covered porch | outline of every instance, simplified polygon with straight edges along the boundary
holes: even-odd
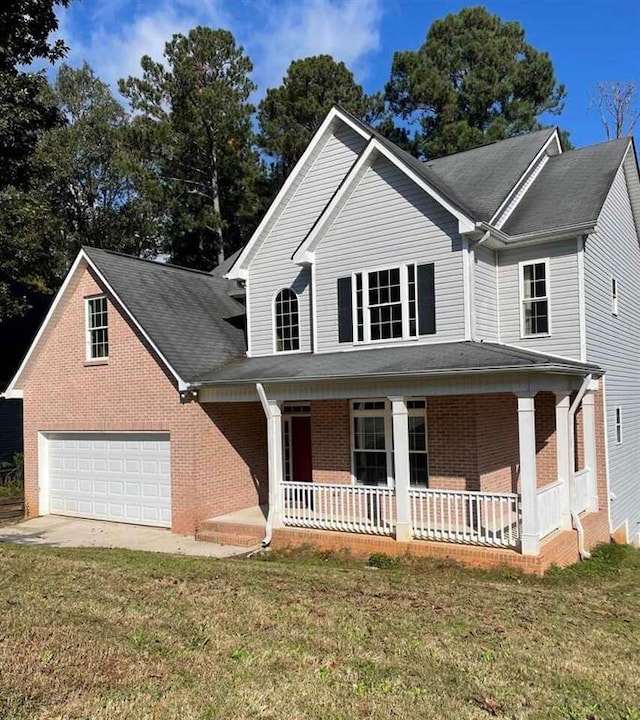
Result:
[[[258,382],[252,387],[229,387],[200,391],[208,401],[259,397],[266,417],[269,461],[269,502],[265,528],[265,543],[304,542],[353,547],[356,536],[358,548],[383,548],[397,552],[419,552],[435,543],[509,551],[522,556],[539,557],[544,543],[562,532],[581,533],[584,513],[597,512],[605,497],[596,456],[596,402],[600,385],[592,372],[560,372],[545,368],[546,372],[494,371],[439,374],[435,377],[415,377],[289,382]]]

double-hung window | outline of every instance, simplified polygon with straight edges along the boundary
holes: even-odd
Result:
[[[619,312],[619,304],[618,283],[616,278],[612,276],[611,281],[611,311],[613,316],[618,316]]]
[[[615,407],[615,426],[616,444],[621,444],[623,440],[622,423],[622,409],[619,407]]]
[[[395,472],[393,426],[390,400],[385,400],[354,401],[352,405],[353,429],[353,472],[356,483],[366,485],[385,485],[395,481]],[[409,481],[411,486],[428,487],[428,461],[426,403],[425,399],[414,399],[407,402],[409,443]]]
[[[107,300],[106,296],[91,297],[86,300],[87,351],[86,356],[87,360],[108,360],[109,352],[108,327],[108,317]]]
[[[338,279],[338,332],[339,342],[379,342],[415,338],[436,333],[434,263],[421,265],[410,264],[387,268],[357,272],[352,275]]]
[[[545,336],[550,334],[549,283],[549,264],[547,260],[520,263],[521,326],[521,333],[523,337]]]

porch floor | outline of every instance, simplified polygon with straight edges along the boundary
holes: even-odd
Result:
[[[207,522],[214,522],[235,523],[249,525],[256,525],[262,527],[266,527],[266,519],[268,512],[268,505],[261,505],[242,509],[238,511],[215,517],[207,520]]]
[[[259,547],[264,539],[266,526],[267,506],[254,506],[205,520],[199,524],[195,534],[196,539],[220,544],[239,545],[250,548]]]

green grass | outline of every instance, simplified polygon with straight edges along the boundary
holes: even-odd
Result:
[[[460,719],[496,717],[583,720],[640,720],[640,552],[627,548],[600,548],[591,562],[538,579],[503,570],[491,573],[471,572],[440,562],[375,563],[385,569],[369,568],[345,555],[299,552],[268,556],[268,561],[194,559],[110,550],[33,548],[1,545],[0,554],[0,719],[147,719],[266,718],[290,720],[344,718]]]

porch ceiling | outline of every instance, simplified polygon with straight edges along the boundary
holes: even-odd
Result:
[[[298,382],[417,377],[507,371],[531,371],[573,375],[604,374],[599,366],[500,344],[464,341],[452,343],[425,344],[329,353],[296,353],[235,359],[201,377],[196,386],[214,386],[262,383]]]

